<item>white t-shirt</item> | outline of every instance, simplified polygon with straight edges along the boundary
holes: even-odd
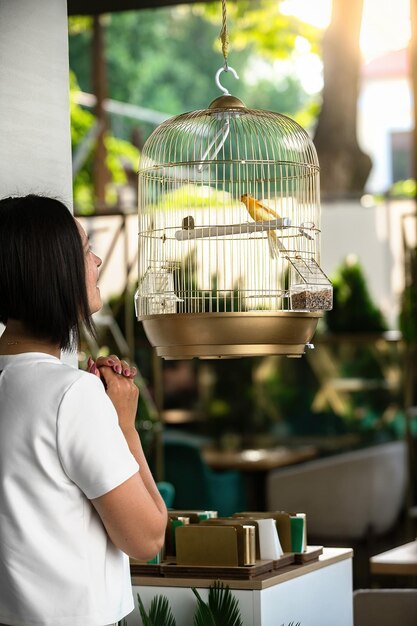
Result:
[[[133,610],[128,558],[112,544],[97,513],[89,500],[105,494],[125,481],[138,471],[138,465],[130,451],[118,424],[117,414],[99,379],[93,375],[66,365],[54,357],[39,353],[27,353],[11,356],[0,356],[0,499],[0,622],[17,626],[102,626],[119,620]]]

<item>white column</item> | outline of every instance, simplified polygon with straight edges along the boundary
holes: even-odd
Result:
[[[52,196],[62,201],[72,209],[72,177],[69,98],[69,71],[67,5],[66,0],[0,0],[0,198],[12,195],[23,195],[34,193]],[[76,355],[63,355],[67,362],[75,366],[77,362]]]
[[[72,206],[72,186],[69,99],[69,77],[67,7],[66,0],[0,0],[0,197],[11,195],[24,195],[31,192],[51,195],[60,199],[68,206]]]

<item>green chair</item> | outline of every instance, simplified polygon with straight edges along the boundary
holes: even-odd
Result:
[[[220,471],[214,471],[206,464],[197,445],[189,441],[175,440],[170,439],[164,442],[165,478],[175,487],[174,508],[182,510],[216,510],[221,517],[228,516],[238,511],[245,510],[246,506],[245,490],[241,474],[236,470]]]
[[[164,501],[166,506],[168,509],[173,507],[174,500],[175,494],[175,490],[174,486],[170,483],[165,481],[161,481],[156,483],[159,491]]]

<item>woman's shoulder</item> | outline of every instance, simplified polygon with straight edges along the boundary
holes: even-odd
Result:
[[[53,356],[41,353],[23,353],[18,355],[0,357],[0,370],[3,370],[7,378],[29,382],[33,385],[38,385],[47,386],[50,390],[59,388],[64,392],[74,386],[89,389],[93,394],[95,389],[102,392],[103,387],[101,382],[98,377],[91,374]]]
[[[90,413],[94,412],[115,414],[114,406],[106,393],[103,383],[99,377],[80,369],[75,369],[67,365],[63,368],[65,372],[61,379],[60,395],[61,393],[60,411],[65,413],[68,409],[72,412],[76,408],[81,410],[81,413]]]
[[[81,369],[78,369],[67,364],[63,363],[58,371],[51,372],[51,381],[54,377],[53,385],[56,385],[56,392],[61,398],[60,407],[68,406],[72,407],[77,406],[81,409],[85,409],[92,406],[102,406],[112,405],[106,393],[102,382],[98,377]]]
[[[63,362],[60,371],[62,379],[65,379],[67,383],[67,388],[74,387],[87,390],[91,393],[95,393],[100,392],[101,395],[104,390],[101,380],[96,376],[82,369],[74,367]]]
[[[48,355],[36,354],[16,355],[12,357],[0,358],[0,370],[3,370],[0,376],[0,388],[5,393],[0,393],[0,403],[5,406],[7,398],[15,398],[15,404],[40,415],[44,413],[45,407],[51,408],[50,414],[54,415],[67,407],[73,408],[78,407],[81,412],[92,406],[107,407],[108,399],[103,386],[99,378],[83,370]]]

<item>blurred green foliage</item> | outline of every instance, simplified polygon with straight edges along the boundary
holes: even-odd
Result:
[[[206,108],[213,99],[219,95],[214,79],[215,73],[223,64],[219,34],[221,26],[221,4],[217,3],[115,13],[104,18],[108,87],[109,98],[174,115],[191,110]],[[282,65],[276,68],[277,60],[287,59],[294,53],[297,37],[303,37],[315,51],[320,32],[294,18],[279,14],[280,0],[259,0],[255,2],[228,3],[229,62],[241,78],[237,81],[230,75],[222,74],[222,83],[249,107],[264,108],[288,114],[308,126],[312,125],[317,114],[319,96],[306,94],[290,66]],[[80,22],[76,20],[70,29],[69,47],[71,68],[75,71],[83,91],[91,92],[91,31],[88,21]],[[138,121],[112,116],[112,125],[117,136],[130,138],[133,127],[138,127]],[[145,140],[154,128],[144,121],[140,126],[141,140]]]
[[[166,193],[160,197],[157,208],[167,210],[183,209],[185,207],[192,207],[193,209],[209,207],[223,204],[230,206],[239,202],[231,194],[223,190],[208,186],[187,184]]]
[[[405,285],[402,296],[399,323],[403,338],[407,344],[417,346],[417,248],[411,248],[405,251]]]
[[[394,198],[415,198],[417,189],[416,185],[416,181],[413,179],[408,179],[395,182],[391,187],[389,191],[389,197]]]
[[[117,186],[124,186],[127,182],[127,171],[136,170],[139,162],[139,150],[127,141],[108,134],[105,141],[107,152],[106,164],[110,175],[110,183],[107,190],[107,201],[109,205],[115,204],[117,200]],[[70,72],[70,105],[71,127],[71,140],[73,155],[77,153],[77,150],[87,138],[95,123],[95,115],[77,104],[75,95],[80,89],[74,72]],[[78,212],[84,214],[92,213],[94,209],[94,201],[92,175],[94,141],[88,147],[85,161],[75,177],[73,183],[74,205]]]
[[[386,330],[387,326],[381,311],[373,302],[367,286],[363,269],[356,257],[349,256],[341,264],[332,278],[333,288],[333,309],[326,312],[325,320],[328,330],[332,332],[380,332]]]

